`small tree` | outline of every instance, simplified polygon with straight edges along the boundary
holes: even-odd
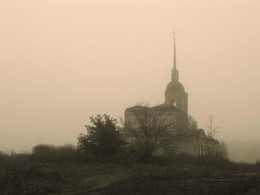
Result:
[[[78,138],[78,148],[83,151],[87,154],[91,154],[97,157],[101,157],[102,158],[116,153],[119,152],[124,144],[124,142],[121,136],[121,128],[116,124],[118,123],[116,119],[109,116],[109,115],[103,114],[105,115],[98,115],[95,117],[90,117],[90,118],[92,125],[85,125],[85,126],[87,130],[87,134],[80,134]]]
[[[134,141],[134,143],[138,146],[143,156],[144,160],[149,161],[151,158],[154,152],[160,149],[173,143],[171,136],[173,135],[173,131],[175,126],[175,121],[170,118],[172,116],[166,112],[163,115],[160,110],[146,106],[137,106],[137,109],[134,108],[130,111],[133,118],[131,116],[131,120],[124,122],[125,129],[127,137]]]

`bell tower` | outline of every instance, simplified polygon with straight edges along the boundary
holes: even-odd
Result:
[[[175,33],[175,32],[176,31],[171,32],[173,33],[173,68],[171,74],[171,80],[168,84],[166,88],[165,95],[165,104],[173,105],[181,111],[187,114],[188,112],[188,95],[185,91],[183,86],[179,81],[179,71],[177,70],[176,55]]]

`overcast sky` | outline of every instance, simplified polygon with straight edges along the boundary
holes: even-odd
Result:
[[[59,145],[69,143],[76,144],[78,134],[85,131],[84,125],[89,123],[89,117],[98,114],[106,113],[114,117],[123,117],[125,108],[141,101],[154,105],[164,103],[164,92],[171,75],[173,53],[172,28],[176,30],[177,68],[180,72],[180,80],[189,96],[189,114],[199,121],[199,128],[205,128],[208,123],[208,114],[215,115],[214,124],[221,127],[218,139],[260,142],[260,17],[260,0],[254,0],[189,0],[48,0],[0,0],[0,151],[29,151],[37,144],[50,144]]]

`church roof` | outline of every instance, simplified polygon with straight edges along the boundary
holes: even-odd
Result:
[[[180,110],[173,105],[165,104],[166,103],[162,104],[152,107],[139,105],[136,105],[132,107],[127,108],[126,111],[133,110],[140,110],[144,108],[148,108],[152,110],[163,111],[170,111],[177,112]]]
[[[179,111],[178,108],[177,109],[174,105],[164,104],[166,103],[162,104],[152,107],[152,109],[156,109],[162,111],[172,111],[176,112]]]
[[[183,85],[179,82],[177,81],[172,81],[167,84],[165,94],[170,94],[179,92],[183,92],[181,93],[185,92]]]
[[[207,136],[204,131],[203,129],[198,129],[196,130],[186,130],[178,132],[174,135],[174,139],[176,139],[176,140],[184,138],[185,139],[190,137],[191,138],[205,139],[209,141],[218,142],[218,141],[212,138]]]

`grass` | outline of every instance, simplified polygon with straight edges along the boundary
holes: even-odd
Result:
[[[51,148],[37,154],[6,154],[0,153],[0,195],[17,194],[21,195],[26,194],[30,195],[39,194],[98,194],[102,193],[109,194],[204,194],[260,194],[259,188],[260,184],[260,169],[259,164],[236,163],[223,159],[200,157],[195,158],[187,155],[176,156],[170,161],[158,158],[154,159],[150,164],[134,163],[123,163],[119,164],[99,163],[88,162],[81,156],[74,159],[76,151],[71,147],[67,147],[66,150],[59,148],[58,150]],[[62,151],[62,155],[57,158],[58,151]],[[48,156],[48,151],[52,154]],[[48,157],[43,160],[47,155]]]
[[[51,163],[29,163],[21,168],[13,167],[13,169],[1,170],[1,194],[78,194],[93,193],[98,194],[102,192],[106,194],[119,194],[123,192],[126,194],[135,194],[134,192],[142,194],[157,194],[168,193],[173,194],[177,192],[183,194],[236,194],[245,193],[256,188],[260,185],[260,173],[250,172],[247,174],[235,171],[226,171],[213,168],[204,169],[204,167],[170,166],[167,167],[155,165],[144,165],[140,164],[123,166],[124,165],[102,164]]]
[[[234,195],[246,193],[250,189],[258,185],[259,187],[260,177],[254,178],[239,178],[235,177],[231,179],[232,178],[181,178],[177,179],[173,175],[173,177],[162,175],[151,175],[149,176],[144,176],[125,180],[113,183],[103,188],[97,189],[91,192],[97,193],[102,191],[107,194],[234,194]]]

